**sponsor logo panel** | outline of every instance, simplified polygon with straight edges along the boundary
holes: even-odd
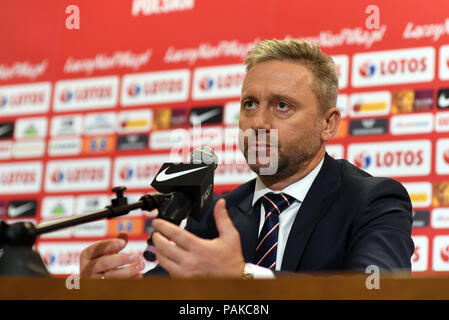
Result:
[[[440,80],[449,80],[449,45],[445,45],[440,47],[439,54],[439,76]]]
[[[415,211],[414,209],[412,213],[413,215],[413,222],[412,227],[414,228],[418,228],[427,227],[429,224],[429,219],[430,221],[429,215],[429,211],[425,210],[421,210]]]
[[[436,143],[436,166],[435,171],[436,169],[437,174],[441,175],[448,174],[449,172],[449,139],[439,139]]]
[[[435,64],[435,49],[432,47],[425,47],[421,48],[403,49],[398,50],[371,52],[355,54],[353,58],[352,69],[352,83],[353,87],[361,87],[421,82],[428,82],[434,80]]]
[[[12,151],[13,145],[12,141],[0,141],[0,159],[8,159],[12,157]]]
[[[433,271],[449,271],[449,236],[435,236],[433,239]]]
[[[391,113],[396,114],[416,112],[423,111],[431,111],[433,108],[434,100],[433,96],[435,91],[431,89],[427,90],[422,90],[403,89],[392,92],[392,102]]]
[[[432,184],[429,182],[412,182],[408,183],[402,183],[409,195],[414,208],[419,208],[428,207],[431,205],[432,193]]]
[[[182,129],[176,129],[174,130],[165,130],[155,131],[151,133],[150,140],[150,145],[151,149],[156,150],[170,149],[174,147],[178,147],[182,148],[184,146],[190,146],[190,135],[189,131]]]
[[[36,200],[22,200],[20,201],[10,201],[9,204],[7,213],[8,217],[13,219],[18,218],[36,218],[37,202]]]
[[[0,86],[0,117],[3,116],[28,114],[45,113],[49,110],[50,100],[51,84],[48,82],[43,82],[41,83],[37,83],[20,85],[4,86]]]
[[[440,181],[438,182],[434,182],[433,185],[433,193],[432,204],[434,207],[443,206],[449,206],[449,181]]]
[[[73,227],[73,236],[76,237],[80,238],[85,237],[103,237],[107,235],[108,221],[106,220],[98,220],[100,221],[96,221],[87,223]]]
[[[432,211],[431,222],[431,224],[432,228],[439,229],[443,228],[448,229],[449,227],[449,208],[437,208]]]
[[[131,135],[119,136],[117,140],[117,150],[133,150],[146,149],[148,146],[148,135],[146,134],[133,134]]]
[[[108,205],[110,205],[110,200],[108,196],[106,195],[101,194],[97,195],[90,195],[78,196],[76,199],[75,205],[77,213],[78,214],[80,214],[89,212],[102,209],[106,207]]]
[[[187,109],[174,109],[162,108],[154,110],[154,114],[153,125],[152,130],[156,130],[167,129],[175,127],[185,126],[187,123]]]
[[[114,134],[115,129],[116,125],[116,114],[112,112],[106,113],[91,113],[86,115],[85,120],[84,134],[89,135],[105,135]]]
[[[51,220],[63,218],[76,214],[74,208],[74,196],[59,196],[57,197],[45,197],[42,201],[41,214],[41,218],[45,220]]]
[[[117,104],[119,78],[116,76],[109,76],[107,77],[103,77],[69,80],[61,80],[56,83],[54,92],[53,107],[55,111],[82,110],[96,108],[106,108],[115,107]]]
[[[354,120],[350,121],[349,129],[350,135],[354,136],[365,135],[381,135],[387,133],[388,129],[388,118],[366,118],[368,119]]]
[[[194,71],[192,96],[194,100],[199,100],[219,98],[224,98],[239,97],[241,92],[241,87],[246,73],[244,65],[238,64],[237,65],[219,66],[212,67],[198,68]]]
[[[14,162],[12,163],[2,163],[0,166],[0,194],[13,194],[32,193],[36,193],[40,191],[42,175],[42,162]]]
[[[416,134],[420,134],[431,133],[433,130],[434,118],[432,113],[421,113],[417,114],[395,115],[391,117],[390,127],[390,131],[393,135]]]
[[[189,121],[190,125],[194,126],[208,124],[217,124],[222,123],[223,115],[223,106],[212,106],[210,107],[206,107],[192,108],[190,114]]]
[[[0,139],[10,139],[13,137],[15,124],[14,122],[7,122],[5,123],[0,123]]]
[[[84,138],[83,141],[83,145],[82,150],[83,154],[97,154],[113,152],[115,150],[116,140],[115,136],[102,136],[98,137],[92,137]]]
[[[112,236],[116,236],[119,232],[126,232],[130,236],[139,236],[143,235],[144,231],[144,220],[140,217],[134,217],[132,218],[123,218],[113,219],[109,221],[108,235]]]
[[[81,153],[82,145],[81,139],[79,138],[69,138],[67,139],[52,139],[49,141],[48,150],[48,154],[51,156],[59,156],[72,155],[76,155]]]
[[[74,196],[61,196],[59,197],[45,197],[42,201],[41,213],[42,223],[46,223],[54,220],[58,220],[75,214],[74,207]],[[73,228],[68,228],[60,230],[41,235],[42,238],[68,238],[72,236],[72,232]]]
[[[412,271],[414,272],[427,271],[428,267],[429,242],[427,237],[425,236],[412,236],[412,239],[415,245],[415,250],[411,258],[412,267]]]
[[[40,157],[44,155],[45,151],[45,142],[43,141],[17,141],[13,146],[13,157],[16,158],[29,158]]]
[[[428,140],[415,140],[413,141],[406,141],[358,144],[350,144],[348,148],[348,160],[360,168],[375,176],[422,176],[430,174],[431,164],[431,142]]]
[[[445,110],[449,109],[449,88],[444,88],[439,90],[438,89],[437,100],[437,105],[438,109],[442,109]]]
[[[43,117],[37,117],[35,118],[26,118],[18,119],[16,123],[15,129],[15,133],[14,135],[16,139],[31,138],[45,138],[47,131],[47,118]]]
[[[435,118],[435,131],[438,132],[448,132],[449,130],[449,112],[437,112]]]
[[[230,102],[225,105],[224,110],[224,124],[229,125],[237,125],[239,124],[240,106],[240,102]]]
[[[127,111],[119,113],[117,117],[117,132],[121,134],[131,133],[138,132],[147,132],[151,129],[152,123],[152,110],[134,110],[132,111]]]
[[[45,191],[50,192],[77,191],[94,190],[102,190],[107,189],[109,185],[110,163],[110,158],[97,158],[95,159],[85,159],[81,160],[75,159],[55,161],[49,161],[47,164],[45,183]]]
[[[351,117],[355,117],[384,116],[390,114],[391,93],[388,91],[380,91],[378,92],[357,93],[350,95],[350,108],[349,113]]]
[[[124,75],[123,79],[121,93],[121,102],[122,106],[130,106],[156,104],[174,102],[183,102],[188,99],[190,78],[190,71],[186,69],[177,70],[156,72],[133,74]]]
[[[51,123],[51,129],[50,134],[52,137],[69,136],[77,136],[82,134],[83,128],[83,116],[79,114],[73,114],[75,115],[60,116],[56,116],[52,118]]]

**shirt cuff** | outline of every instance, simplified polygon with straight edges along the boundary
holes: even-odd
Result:
[[[247,263],[248,266],[250,267],[253,274],[254,279],[274,279],[275,277],[274,273],[269,269],[267,268],[261,267],[251,263]]]

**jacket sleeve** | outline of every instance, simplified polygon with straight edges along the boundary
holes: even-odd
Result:
[[[393,179],[383,178],[378,178],[378,183],[373,184],[364,195],[360,202],[356,215],[353,220],[352,231],[345,259],[345,269],[363,271],[370,265],[377,266],[381,272],[411,272],[411,257],[414,251],[414,244],[411,237],[413,219],[411,202],[407,192],[401,184]]]

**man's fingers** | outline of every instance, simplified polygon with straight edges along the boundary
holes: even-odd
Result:
[[[196,243],[197,239],[194,235],[187,231],[174,224],[169,222],[162,219],[153,219],[152,225],[156,231],[161,233],[165,237],[174,242],[180,247],[184,249],[189,250]]]
[[[178,263],[180,262],[182,257],[185,255],[185,251],[173,243],[160,233],[158,232],[157,232],[153,234],[153,243],[156,250],[156,253],[160,253],[167,257],[170,257],[170,259]]]
[[[97,274],[104,273],[117,268],[124,265],[129,264],[133,264],[143,262],[139,255],[135,253],[127,253],[125,254],[114,254],[100,257],[92,261],[91,262],[93,266],[92,270],[92,274]]]
[[[145,263],[142,261],[140,261],[136,263],[119,269],[112,270],[105,272],[102,274],[105,279],[112,278],[119,278],[123,279],[136,278],[141,278],[143,274],[139,273],[145,268]],[[101,274],[99,274],[99,278],[101,278]]]
[[[96,242],[83,250],[81,253],[81,258],[85,259],[90,260],[100,257],[104,255],[113,254],[118,252],[126,246],[126,242],[122,239],[109,239],[107,240],[103,240]]]
[[[178,276],[182,275],[182,270],[180,265],[169,258],[163,254],[157,251],[156,252],[156,257],[161,267],[162,266],[168,273],[169,271],[170,276]]]
[[[225,237],[235,230],[235,227],[230,218],[226,209],[226,204],[224,199],[219,199],[216,204],[214,208],[214,216],[217,228],[219,235]]]
[[[116,237],[116,238],[123,239],[125,242],[126,245],[128,242],[128,234],[124,232],[120,232]]]

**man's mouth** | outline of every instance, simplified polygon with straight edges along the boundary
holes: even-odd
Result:
[[[250,144],[252,145],[248,145],[248,151],[253,152],[262,152],[269,151],[270,149],[270,145],[264,144]]]

